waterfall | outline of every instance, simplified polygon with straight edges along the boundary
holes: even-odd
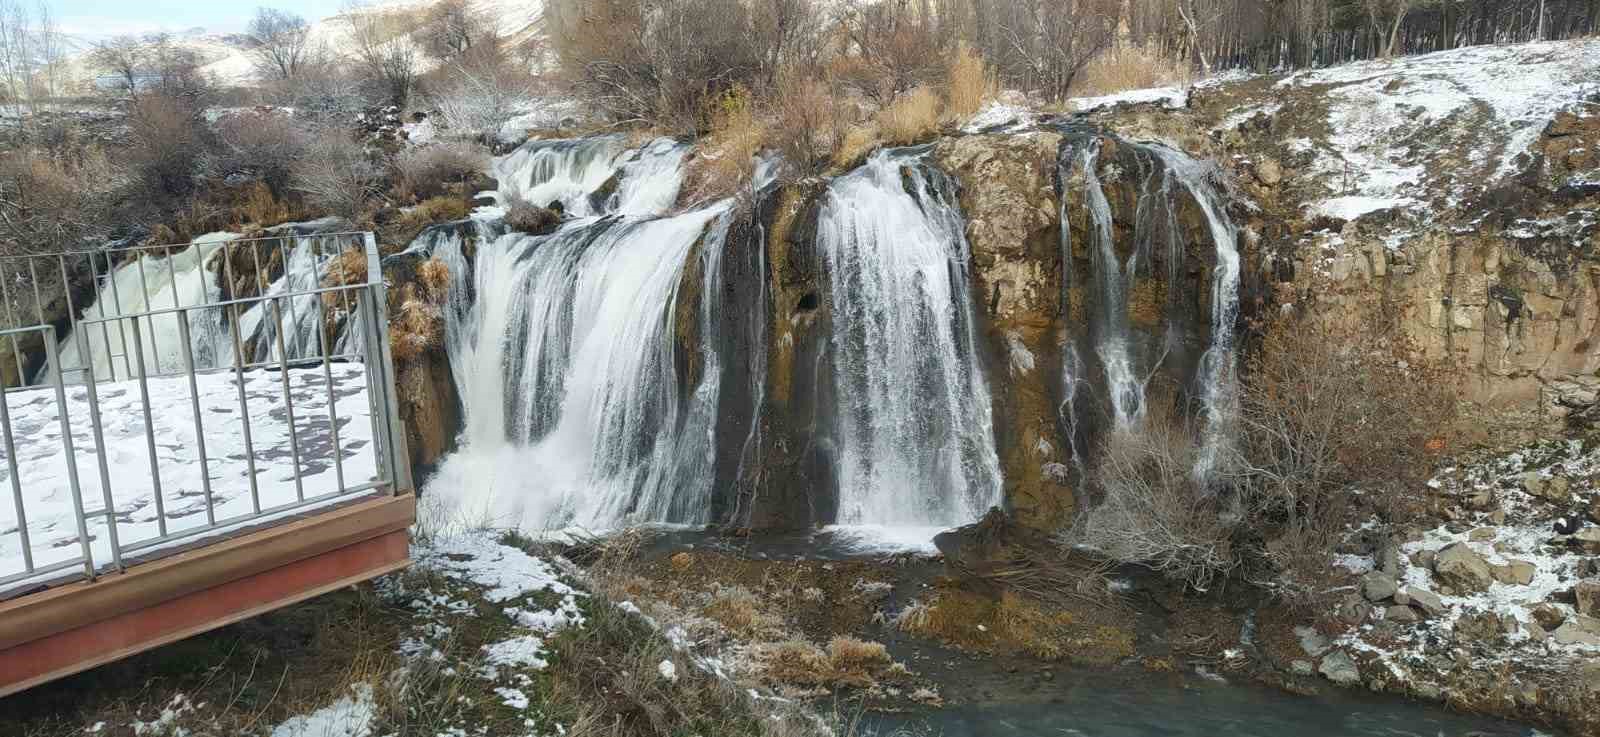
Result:
[[[1210,342],[1194,368],[1193,393],[1199,403],[1201,446],[1193,473],[1202,483],[1211,476],[1232,434],[1236,412],[1234,326],[1239,311],[1240,257],[1237,248],[1238,230],[1227,215],[1225,198],[1214,183],[1216,168],[1162,145],[1115,142],[1117,148],[1131,153],[1108,165],[1100,161],[1104,138],[1079,134],[1065,141],[1057,168],[1061,189],[1061,243],[1065,272],[1062,305],[1071,303],[1073,246],[1069,215],[1074,204],[1084,207],[1090,275],[1086,304],[1089,320],[1086,337],[1103,374],[1113,431],[1136,432],[1145,418],[1147,388],[1151,379],[1184,348],[1187,337],[1180,289],[1186,245],[1178,214],[1184,202],[1192,202],[1203,217],[1216,254],[1210,289]],[[1138,277],[1150,275],[1158,243],[1165,246],[1167,296],[1164,335],[1139,337],[1130,320],[1130,293]],[[1062,417],[1070,435],[1076,436],[1082,412],[1080,388],[1090,384],[1083,354],[1071,338],[1064,348]],[[1134,195],[1133,240],[1124,260],[1118,256],[1114,218],[1105,188],[1115,181],[1127,185]],[[1082,181],[1082,202],[1071,203],[1069,183]],[[1075,439],[1072,456],[1082,459]]]
[[[100,277],[94,301],[84,309],[80,320],[92,320],[217,302],[220,298],[217,276],[207,263],[238,235],[229,233],[213,233],[196,238],[189,247],[163,256],[135,254],[133,258]],[[87,367],[80,340],[87,340],[96,380],[127,379],[139,374],[138,358],[133,355],[132,327],[125,321],[115,321],[84,327],[81,335],[71,330],[61,339],[59,357],[66,370]],[[182,371],[184,363],[179,323],[176,314],[162,314],[138,321],[145,373],[152,374]],[[190,311],[190,344],[195,365],[202,367],[232,364],[232,338],[219,309]]]
[[[730,223],[731,201],[673,216],[660,215],[676,199],[686,147],[662,138],[637,151],[608,154],[609,173],[596,173],[594,161],[614,143],[606,140],[530,145],[497,162],[504,197],[523,192],[561,192],[567,213],[590,212],[547,235],[509,233],[493,237],[493,228],[480,227],[476,254],[467,254],[468,238],[450,234],[429,247],[450,269],[453,283],[445,320],[451,369],[463,403],[462,449],[446,460],[428,486],[456,501],[456,512],[472,522],[537,529],[573,525],[603,529],[635,521],[703,524],[709,521],[713,443],[722,360],[715,350],[723,243]],[[698,251],[702,262],[700,312],[702,379],[686,396],[679,386],[676,311],[687,265]],[[604,198],[582,188],[590,185],[614,190]]]
[[[502,202],[515,197],[544,207],[555,201],[562,202],[568,214],[579,216],[589,215],[602,208],[591,207],[589,194],[598,191],[617,171],[616,161],[625,151],[624,140],[621,134],[582,139],[530,142],[494,162],[490,170],[500,184],[496,197]]]
[[[1238,230],[1227,214],[1225,201],[1212,183],[1212,176],[1217,170],[1214,164],[1199,162],[1175,150],[1161,146],[1151,146],[1173,177],[1180,182],[1203,212],[1216,250],[1216,262],[1212,276],[1211,323],[1212,343],[1201,358],[1197,377],[1205,427],[1195,469],[1195,479],[1203,483],[1209,479],[1234,434],[1233,422],[1237,412],[1236,359],[1234,349],[1235,323],[1238,317],[1240,299],[1241,261],[1237,246]]]
[[[220,232],[197,237],[188,248],[158,256],[155,251],[137,251],[109,274],[100,276],[93,302],[83,312],[80,321],[129,315],[179,307],[194,307],[223,301],[222,279],[217,270],[228,247],[251,248],[255,245],[237,245],[239,234]],[[330,243],[321,234],[289,234],[295,245],[278,250],[284,257],[283,273],[261,292],[266,297],[317,290],[328,265],[336,258],[343,239]],[[130,378],[138,373],[138,359],[132,355],[133,338],[131,321],[119,321],[83,327],[98,380]],[[235,349],[228,311],[219,307],[189,310],[190,349],[195,366],[202,369],[233,366]],[[299,294],[280,300],[284,347],[290,359],[322,355],[323,306],[320,295]],[[179,320],[173,313],[145,317],[138,321],[146,374],[181,372],[184,366]],[[247,362],[277,361],[279,316],[268,301],[258,301],[238,310],[239,336],[245,344]],[[75,331],[65,334],[60,343],[61,363],[68,371],[85,365],[78,336]],[[360,346],[347,328],[334,337],[340,353],[353,352]]]
[[[838,406],[834,418],[840,523],[916,527],[957,525],[969,522],[1000,501],[1001,477],[994,439],[990,394],[978,360],[968,270],[970,261],[962,218],[954,202],[954,182],[924,163],[925,150],[881,150],[860,168],[833,181],[824,197],[817,228],[818,248],[827,265],[831,330],[831,366]]]

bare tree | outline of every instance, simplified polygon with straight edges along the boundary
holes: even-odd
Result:
[[[128,34],[112,38],[97,45],[90,55],[92,63],[103,72],[118,77],[121,88],[130,95],[137,93],[139,85],[139,76],[146,61],[146,46],[138,39]]]
[[[465,53],[481,40],[494,39],[488,20],[465,0],[441,0],[427,13],[421,32],[423,45],[429,54],[439,59],[449,59],[457,57]]]
[[[37,6],[37,31],[35,44],[38,60],[42,67],[38,74],[43,86],[43,93],[50,98],[60,95],[60,75],[65,62],[66,52],[64,43],[48,4],[44,0],[40,0]]]
[[[441,120],[454,135],[475,138],[492,144],[503,126],[516,114],[518,106],[532,95],[534,79],[524,68],[518,67],[497,50],[492,42],[486,42],[463,54],[439,84],[429,84],[431,102],[439,111]]]
[[[345,6],[343,17],[350,27],[356,55],[370,80],[380,86],[393,104],[404,107],[414,87],[419,73],[418,48],[409,35],[416,29],[414,19],[406,12],[375,8],[357,0],[353,0]]]
[[[0,0],[0,76],[5,86],[7,97],[14,103],[27,102],[31,107],[34,103],[31,87],[33,50],[28,9],[18,0]]]
[[[288,80],[300,72],[305,62],[308,46],[310,26],[303,17],[275,9],[261,7],[248,26],[247,32],[256,45],[252,50],[256,69],[259,76],[266,79]]]

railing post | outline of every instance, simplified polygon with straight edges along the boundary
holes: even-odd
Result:
[[[202,489],[205,497],[207,520],[208,525],[216,525],[215,510],[210,481],[204,427],[190,335],[190,328],[187,310],[180,307],[175,313],[178,321],[180,345],[185,371],[189,384],[193,419],[195,427],[201,470]]]
[[[55,390],[62,442],[65,453],[69,485],[73,503],[78,536],[82,552],[86,578],[93,580],[96,576],[77,466],[69,416],[69,407],[64,386],[64,376],[60,365],[56,334],[54,326],[44,325],[47,362]],[[93,361],[89,360],[87,373],[89,382],[94,382]]]
[[[105,445],[97,392],[97,382],[92,375],[85,383],[85,390],[90,414],[92,433],[96,448],[95,453],[101,482],[102,498],[108,533],[108,542],[110,546],[113,563],[119,571],[124,570],[116,526],[116,513],[107,460],[108,451]],[[77,330],[80,348],[85,355],[90,355],[90,339],[86,331]],[[111,367],[114,378],[114,361],[108,354],[107,361]]]
[[[379,406],[384,414],[386,441],[384,451],[387,456],[394,485],[391,493],[409,492],[413,490],[409,457],[405,444],[404,428],[401,423],[394,377],[387,314],[386,288],[374,234],[369,231],[364,234],[369,286],[366,291],[372,303],[370,326],[366,329],[372,331],[379,354],[368,366],[369,372],[375,367],[380,373],[377,383],[380,395]]]
[[[25,571],[31,573],[34,568],[27,518],[16,456],[15,444],[9,408],[9,398],[4,388],[0,386],[0,432],[3,432],[4,447],[6,454],[7,467],[17,517],[17,523]]]
[[[137,315],[131,319],[133,349],[137,371],[136,379],[139,386],[143,418],[146,430],[146,436],[154,498],[154,504],[157,516],[159,535],[164,538],[167,534],[167,526],[154,425],[147,376],[147,369],[143,354],[143,343]]]

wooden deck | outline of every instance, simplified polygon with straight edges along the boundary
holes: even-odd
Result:
[[[147,404],[136,381],[103,382],[97,386],[102,432],[95,437],[84,386],[67,387],[67,416],[74,447],[69,460],[53,386],[6,393],[13,432],[14,459],[0,446],[0,578],[10,579],[0,586],[0,697],[402,568],[408,564],[408,529],[416,517],[413,494],[383,482],[367,375],[358,363],[332,366],[330,386],[321,368],[246,371],[242,387],[248,416],[240,409],[241,384],[231,371],[198,375],[193,392],[187,377],[150,378]],[[88,518],[89,545],[98,577],[85,581],[83,565],[67,566],[82,555],[66,467],[75,465]],[[110,527],[114,518],[124,571],[112,566]],[[16,462],[23,514],[18,513],[8,462]],[[113,515],[102,514],[108,487]]]
[[[57,587],[0,603],[0,697],[53,680],[404,568],[408,563],[408,529],[415,517],[415,497],[407,494],[375,498],[296,521],[260,530],[132,568],[125,573]]]

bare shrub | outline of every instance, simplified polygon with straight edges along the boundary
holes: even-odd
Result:
[[[393,164],[397,178],[396,191],[402,198],[420,200],[436,197],[446,192],[448,185],[468,182],[486,170],[489,157],[483,149],[465,142],[449,142],[405,149],[395,156]]]
[[[247,33],[255,43],[251,53],[256,71],[262,78],[284,80],[291,79],[299,73],[307,57],[310,35],[310,26],[303,17],[287,12],[260,6],[247,27]]]
[[[1273,531],[1264,554],[1279,578],[1274,584],[1289,599],[1307,596],[1325,575],[1333,549],[1358,502],[1388,524],[1404,524],[1421,504],[1416,491],[1431,474],[1441,454],[1452,448],[1458,437],[1459,372],[1445,360],[1431,357],[1374,303],[1330,314],[1309,314],[1281,318],[1266,327],[1259,350],[1248,360],[1240,398],[1240,435],[1230,469],[1233,482],[1251,504],[1250,516],[1255,527]]]
[[[765,56],[748,7],[738,0],[676,0],[648,5],[631,0],[562,0],[548,4],[545,22],[563,66],[587,100],[616,119],[649,122],[670,130],[692,132],[701,130],[706,103],[741,82],[751,87],[761,76]]]
[[[200,159],[209,144],[208,132],[196,111],[182,100],[162,95],[147,95],[137,98],[128,115],[133,144],[124,151],[128,165],[145,189],[147,196],[170,197],[186,195],[194,189],[194,177]]]
[[[217,145],[206,151],[199,159],[197,169],[201,176],[219,182],[239,175],[264,182],[273,194],[287,193],[292,170],[296,163],[306,155],[308,136],[294,120],[286,115],[246,113],[222,118],[214,127]]]
[[[1192,71],[1187,63],[1153,45],[1129,45],[1115,46],[1102,51],[1086,64],[1075,83],[1074,93],[1081,96],[1107,95],[1127,90],[1183,85],[1189,81]]]
[[[527,70],[505,56],[493,40],[484,40],[475,46],[458,54],[455,62],[441,70],[441,74],[430,78],[428,99],[439,112],[439,118],[451,135],[491,143],[497,139],[504,125],[518,114],[519,107],[533,95],[534,80]]]
[[[704,201],[724,197],[736,192],[752,178],[756,164],[756,158],[767,144],[767,137],[774,131],[758,113],[753,95],[744,86],[737,86],[714,99],[711,114],[711,129],[702,154],[691,161],[684,189],[689,201]]]
[[[929,86],[920,86],[898,97],[886,108],[879,113],[878,118],[882,139],[892,145],[905,145],[920,142],[932,136],[938,129],[941,105],[938,94]]]
[[[367,83],[394,104],[403,107],[409,99],[421,70],[420,48],[409,37],[419,26],[419,20],[410,12],[404,9],[375,6],[359,0],[349,0],[344,7],[342,15],[350,31],[349,39]]]
[[[1115,431],[1100,445],[1089,474],[1104,499],[1079,520],[1067,538],[1070,543],[1088,546],[1116,561],[1143,565],[1202,590],[1239,563],[1230,543],[1236,517],[1230,517],[1221,498],[1195,479],[1193,471],[1198,454],[1195,441],[1186,430],[1158,416],[1150,416],[1142,427]]]
[[[772,134],[775,146],[787,162],[796,167],[801,175],[814,174],[827,163],[832,153],[840,147],[847,129],[846,115],[832,81],[801,77],[797,75],[781,79],[775,98],[776,120]]]
[[[381,169],[360,144],[337,132],[329,131],[317,136],[309,144],[306,156],[293,168],[292,187],[303,194],[308,204],[332,214],[354,220],[359,219],[372,196],[376,195],[382,176]]]
[[[0,154],[0,253],[13,254],[57,251],[80,245],[84,239],[102,239],[107,235],[114,219],[112,213],[116,197],[128,182],[126,176],[97,149],[90,149],[70,157],[53,157],[42,152],[22,150]]]
[[[994,75],[982,57],[973,49],[964,43],[959,46],[947,65],[947,111],[950,115],[962,118],[968,117],[978,112],[985,102],[997,95],[998,85]]]

